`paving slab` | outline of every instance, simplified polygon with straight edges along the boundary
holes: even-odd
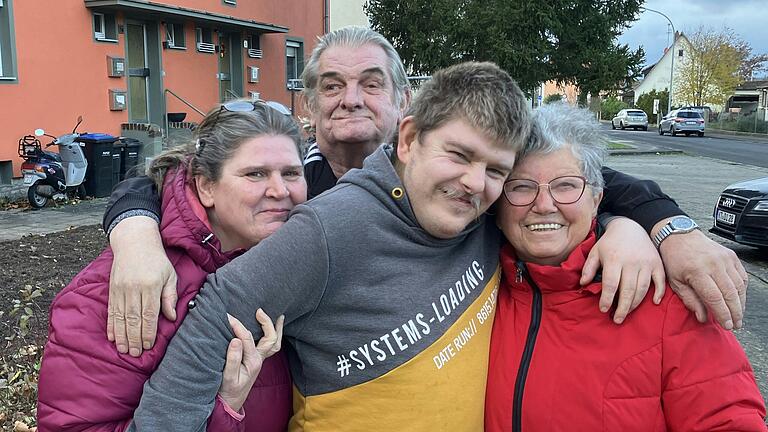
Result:
[[[47,206],[38,210],[28,209],[15,209],[0,211],[0,241],[15,240],[29,234],[46,234],[65,230],[74,227],[101,224],[102,216],[109,198],[97,198],[88,200],[79,201],[75,204],[69,203],[63,203]]]

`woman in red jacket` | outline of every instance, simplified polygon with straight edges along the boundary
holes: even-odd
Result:
[[[112,253],[107,249],[58,294],[51,307],[49,334],[41,366],[38,400],[38,422],[41,431],[121,431],[127,427],[140,400],[143,386],[161,360],[168,344],[189,310],[195,307],[195,298],[207,275],[259,242],[283,225],[293,207],[306,200],[306,183],[303,177],[298,126],[291,118],[265,102],[235,101],[219,106],[207,115],[197,129],[194,141],[166,152],[154,159],[149,170],[161,190],[162,198],[161,235],[166,252],[178,275],[176,321],[160,320],[156,345],[138,357],[118,353],[105,336]],[[257,346],[248,331],[234,318],[229,319],[233,332],[218,397],[210,402],[211,415],[208,420],[208,431],[284,431],[291,413],[291,379],[283,352],[263,360],[280,349],[281,318],[277,319],[276,330],[264,312],[258,311],[256,316],[266,333]]]
[[[595,215],[602,193],[601,163],[605,152],[604,141],[591,113],[556,103],[536,110],[537,130],[531,143],[518,155],[516,166],[504,188],[505,199],[501,199],[497,220],[509,242],[502,250],[503,280],[500,287],[492,337],[486,401],[486,431],[765,431],[765,407],[748,360],[735,337],[711,321],[702,325],[668,289],[657,307],[649,297],[619,326],[597,308],[602,284],[598,279],[583,287],[578,282],[588,253],[597,239]]]

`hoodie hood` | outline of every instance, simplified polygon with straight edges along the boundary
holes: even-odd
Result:
[[[450,239],[440,239],[433,236],[423,229],[416,217],[408,197],[407,191],[393,164],[394,150],[391,144],[382,144],[376,151],[365,159],[362,169],[355,169],[348,171],[339,181],[336,187],[344,187],[344,185],[354,185],[364,189],[368,192],[390,212],[395,215],[407,225],[412,228],[415,239],[431,243],[435,242],[449,244],[459,242],[469,233],[475,230],[483,224],[486,218],[485,214],[471,223],[455,237]]]

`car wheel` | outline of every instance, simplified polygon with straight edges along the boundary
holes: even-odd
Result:
[[[704,132],[698,132],[698,136],[700,137],[704,137]]]
[[[625,130],[625,125],[624,127],[623,121],[620,121],[620,128],[621,130]]]
[[[615,124],[614,123],[612,119],[611,125],[613,130],[617,129],[616,128]]]
[[[648,126],[646,126],[642,127],[643,132],[644,131],[647,131],[648,130]]]
[[[674,126],[670,126],[670,133],[672,136],[676,136],[677,134],[676,130],[675,130]]]
[[[658,130],[658,134],[662,136],[664,135],[664,132],[661,125],[659,125]]]

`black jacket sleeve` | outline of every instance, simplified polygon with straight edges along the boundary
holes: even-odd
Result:
[[[139,176],[124,180],[116,185],[111,194],[103,219],[103,228],[106,233],[114,220],[123,213],[132,210],[143,210],[152,213],[160,220],[161,203],[155,183],[148,176]]]
[[[635,221],[645,228],[649,233],[654,225],[661,220],[673,216],[685,214],[670,197],[663,193],[656,182],[649,180],[642,180],[614,170],[604,166],[602,172],[605,183],[603,200],[600,205],[599,212],[609,212],[614,215],[627,217]]]

